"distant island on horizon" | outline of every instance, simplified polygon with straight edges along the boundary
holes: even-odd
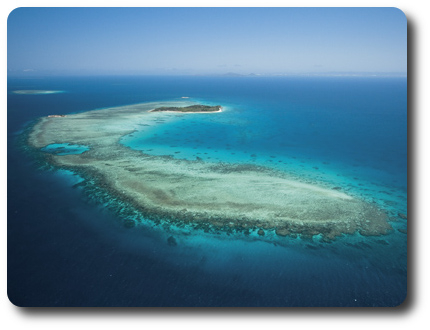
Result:
[[[97,71],[78,74],[72,72],[52,73],[54,72],[37,71],[35,70],[30,72],[17,70],[8,72],[8,77],[34,77],[55,75],[72,76],[101,76],[119,76],[174,76],[199,77],[239,77],[250,77],[254,78],[265,77],[407,77],[407,72],[386,72],[382,71],[378,72],[354,71],[331,71],[287,72],[283,71],[275,72],[260,72],[256,71],[244,72],[246,71],[236,72],[232,71],[226,72],[180,72],[169,72],[163,71],[159,72],[151,71],[142,71],[137,73],[136,71],[125,71],[121,73],[117,72],[99,72]]]

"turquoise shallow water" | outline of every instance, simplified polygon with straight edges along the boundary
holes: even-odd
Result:
[[[94,78],[61,78],[9,81],[9,89],[59,89],[67,92],[53,95],[8,95],[9,154],[8,158],[9,188],[8,285],[9,297],[18,304],[36,306],[390,306],[401,304],[406,295],[407,255],[406,236],[406,221],[397,214],[407,212],[406,78],[308,78],[126,77]],[[43,115],[68,113],[149,101],[180,100],[182,96],[190,97],[187,101],[224,106],[224,112],[212,114],[165,114],[166,118],[123,138],[121,143],[146,153],[193,160],[198,158],[208,162],[248,163],[266,166],[290,173],[305,181],[321,183],[375,203],[387,211],[392,220],[393,231],[385,236],[363,237],[358,234],[342,237],[331,243],[323,243],[320,239],[282,238],[268,232],[262,241],[254,231],[250,235],[214,233],[147,222],[131,229],[122,227],[122,217],[131,215],[109,211],[109,206],[118,206],[118,201],[101,198],[102,192],[95,190],[84,192],[79,185],[83,180],[70,172],[47,172],[39,169],[26,154],[19,151],[15,133],[25,127],[25,123]],[[54,146],[55,152],[81,152],[85,150],[69,145],[63,150]],[[35,275],[31,281],[24,275],[31,271]]]
[[[217,99],[190,98],[189,101],[213,105],[221,102],[224,107],[224,112],[215,114],[166,114],[166,122],[159,121],[152,127],[143,126],[141,130],[123,138],[121,142],[132,148],[154,155],[170,155],[176,158],[192,160],[201,159],[208,162],[248,163],[266,166],[284,171],[312,181],[324,182],[332,186],[338,186],[352,194],[374,201],[396,213],[406,213],[406,128],[405,99],[401,102],[390,100],[384,105],[383,95],[378,95],[372,90],[375,86],[381,88],[381,93],[386,92],[382,86],[387,82],[363,81],[346,80],[352,90],[348,92],[356,97],[361,96],[359,105],[346,99],[344,104],[334,104],[332,99],[336,92],[326,95],[318,89],[313,92],[317,95],[306,95],[301,106],[291,100],[287,90],[286,95],[266,92],[264,102],[261,95],[252,94],[243,99],[241,103],[231,103]],[[344,81],[340,82],[332,79],[331,83],[345,93]],[[299,88],[291,82],[284,87]],[[302,81],[298,81],[304,84],[302,94],[309,87]],[[315,80],[314,84],[323,84],[328,82]],[[321,103],[316,104],[315,98],[320,99]]]

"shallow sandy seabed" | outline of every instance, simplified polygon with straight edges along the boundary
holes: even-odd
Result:
[[[120,139],[145,125],[161,125],[156,119],[173,120],[179,114],[148,112],[154,108],[164,106],[187,106],[193,104],[187,101],[148,103],[90,111],[61,117],[43,117],[35,124],[29,135],[29,144],[37,150],[54,143],[67,143],[89,146],[90,150],[81,154],[67,155],[46,155],[48,161],[53,165],[85,173],[110,194],[132,205],[147,218],[161,217],[178,222],[206,224],[219,229],[239,228],[272,229],[280,236],[301,234],[311,236],[320,234],[329,241],[339,235],[358,232],[363,235],[376,235],[385,234],[391,229],[386,214],[373,205],[350,196],[338,190],[318,184],[305,183],[284,173],[253,165],[214,163],[199,161],[179,160],[169,156],[150,156],[122,145]]]

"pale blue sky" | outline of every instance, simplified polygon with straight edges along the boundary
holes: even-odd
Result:
[[[206,74],[231,72],[246,73],[287,73],[366,72],[407,73],[407,24],[405,15],[397,8],[18,8],[11,13],[8,20],[8,74]]]

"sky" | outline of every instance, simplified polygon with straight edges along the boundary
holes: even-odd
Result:
[[[8,75],[37,74],[73,74],[80,75],[103,74],[153,74],[157,75],[184,74],[222,74],[230,72],[245,74],[359,73],[407,73],[407,21],[403,12],[395,8],[18,8],[11,12],[8,19],[7,39]]]

